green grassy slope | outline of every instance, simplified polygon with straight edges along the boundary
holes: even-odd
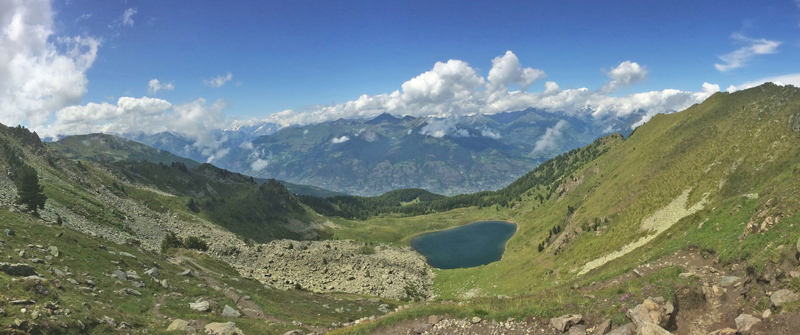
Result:
[[[105,134],[89,134],[87,135],[80,135],[70,136],[60,139],[59,141],[46,143],[47,146],[63,154],[68,158],[73,159],[78,159],[90,161],[107,161],[111,162],[122,161],[147,161],[155,163],[161,163],[169,165],[174,162],[180,162],[191,168],[201,164],[191,159],[181,157],[160,149],[156,149],[140,143],[122,138],[117,136]]]
[[[166,151],[158,149],[114,135],[104,134],[90,134],[69,136],[55,142],[45,142],[47,146],[61,153],[69,159],[100,162],[148,162],[170,166],[175,162],[181,163],[190,168],[194,168],[202,164],[194,160],[178,156]],[[331,191],[317,187],[278,181],[294,194],[322,197],[341,196],[345,193]],[[262,185],[267,179],[259,178],[255,180]]]
[[[629,138],[610,147],[608,151],[547,185],[535,186],[521,193],[519,201],[506,207],[482,208],[474,207],[410,218],[377,217],[360,223],[342,224],[350,228],[337,232],[337,236],[369,239],[405,245],[414,234],[480,220],[505,218],[518,224],[518,232],[508,243],[504,260],[481,267],[437,272],[437,291],[444,298],[459,297],[470,291],[484,295],[529,293],[569,283],[585,283],[610,277],[641,263],[687,247],[696,247],[718,255],[722,263],[743,262],[757,270],[781,265],[774,263],[791,248],[774,249],[780,245],[790,246],[800,237],[798,190],[800,182],[800,88],[766,85],[732,94],[718,93],[703,103],[679,113],[657,116],[634,132]],[[641,228],[644,221],[679,197],[685,190],[689,190],[687,203],[678,207],[687,208],[705,199],[706,203],[699,211],[682,218],[647,244],[583,275],[579,275],[587,263],[621,249],[628,244],[651,234]],[[558,227],[558,233],[551,237],[554,227]]]

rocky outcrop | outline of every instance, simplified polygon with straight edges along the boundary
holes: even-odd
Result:
[[[318,292],[346,292],[372,295],[401,300],[418,300],[430,297],[432,281],[434,274],[421,255],[408,248],[398,248],[382,245],[372,246],[356,241],[302,241],[280,240],[261,245],[261,254],[238,254],[238,259],[249,259],[251,266],[236,268],[243,272],[250,271],[248,275],[269,285],[284,289],[300,289]]]

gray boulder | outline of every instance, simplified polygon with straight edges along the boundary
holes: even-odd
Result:
[[[168,327],[166,330],[167,332],[174,331],[186,331],[186,328],[189,327],[189,322],[181,319],[175,319]]]
[[[570,327],[567,334],[570,335],[586,335],[586,329],[584,325],[573,325],[575,326]]]
[[[49,253],[54,257],[58,258],[60,254],[59,249],[55,246],[50,246],[49,249]]]
[[[139,297],[143,295],[138,291],[133,289],[128,288],[124,288],[114,292],[118,293],[116,294],[127,295],[135,296]]]
[[[111,277],[123,281],[127,280],[127,276],[126,273],[120,270],[116,270],[111,273]]]
[[[148,275],[152,277],[158,277],[159,275],[158,269],[154,267],[150,269],[149,269],[144,272],[147,276]]]
[[[582,321],[582,315],[576,314],[571,314],[553,318],[551,318],[550,321],[551,326],[559,332],[563,332],[570,328],[571,326],[576,324]]]
[[[133,280],[139,280],[141,279],[137,272],[133,270],[130,270],[125,273],[128,279]]]
[[[209,335],[245,335],[240,329],[236,327],[235,323],[231,322],[225,323],[211,323],[207,324],[204,328],[205,333]]]
[[[612,321],[609,319],[607,319],[601,323],[597,326],[595,328],[591,333],[591,335],[604,335],[608,333],[611,329],[612,325]]]
[[[193,310],[201,312],[207,312],[211,310],[210,303],[207,301],[200,301],[193,303],[189,303],[189,307]]]
[[[240,312],[233,308],[227,305],[225,305],[222,313],[223,317],[236,318],[240,317],[241,316]]]
[[[771,303],[779,307],[787,303],[790,303],[795,301],[800,300],[800,295],[790,290],[786,289],[781,290],[777,291],[770,296]]]
[[[752,327],[761,322],[761,320],[748,314],[740,314],[735,320],[738,332],[741,333],[751,331]]]
[[[13,276],[38,276],[38,275],[33,267],[27,264],[17,263],[19,264],[0,263],[0,271],[8,275]]]
[[[735,284],[741,280],[741,278],[736,276],[725,276],[723,277],[722,277],[719,283],[720,288],[721,287],[726,287],[731,286]]]

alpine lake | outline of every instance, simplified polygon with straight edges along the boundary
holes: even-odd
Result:
[[[505,250],[505,244],[516,232],[516,224],[500,221],[481,221],[445,230],[418,235],[411,240],[411,246],[418,252],[426,257],[428,264],[435,268],[444,269],[469,268],[487,264],[500,260]]]

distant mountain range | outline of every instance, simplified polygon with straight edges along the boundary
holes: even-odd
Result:
[[[140,143],[113,135],[105,134],[89,134],[87,135],[78,135],[66,137],[56,142],[48,142],[47,146],[59,152],[69,159],[74,159],[101,162],[148,162],[170,166],[175,162],[184,164],[187,168],[192,169],[202,164],[192,159],[181,157],[164,150],[156,149]],[[294,194],[322,197],[328,197],[345,194],[340,192],[335,192],[312,186],[296,184],[278,180],[281,184]],[[262,184],[268,180],[262,178],[254,179],[258,184]]]
[[[643,117],[644,111],[631,114],[624,118],[597,119],[588,111],[574,115],[529,109],[522,111],[448,118],[400,117],[384,114],[371,119],[339,120],[317,124],[282,128],[272,123],[251,124],[214,132],[216,147],[213,151],[182,134],[166,132],[151,134],[121,134],[126,138],[200,162],[210,162],[219,167],[257,177],[281,179],[293,183],[311,185],[348,194],[370,196],[405,188],[421,188],[436,193],[447,195],[497,189],[511,182],[547,159],[569,150],[583,146],[604,135],[614,132],[629,133],[632,125]]]

